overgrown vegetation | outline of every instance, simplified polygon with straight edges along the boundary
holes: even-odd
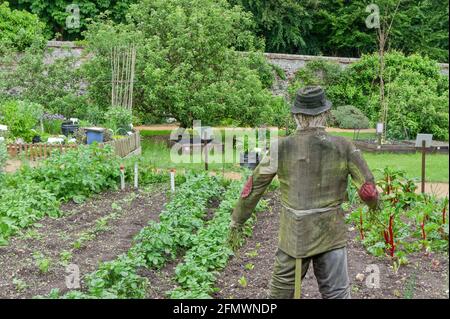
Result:
[[[331,111],[331,116],[332,120],[331,123],[327,123],[331,126],[346,129],[365,129],[369,128],[369,119],[365,116],[363,112],[355,107],[350,105],[341,106]]]
[[[67,151],[63,154],[55,152],[37,168],[31,168],[26,166],[20,171],[14,174],[6,175],[0,182],[0,244],[7,244],[7,238],[21,228],[28,227],[45,216],[56,217],[60,216],[59,205],[62,201],[74,200],[80,202],[93,194],[109,188],[117,187],[119,173],[118,169],[119,165],[117,158],[113,154],[112,149],[108,147],[102,149],[95,146],[89,146]]]
[[[135,238],[135,243],[128,253],[120,255],[116,260],[102,263],[98,270],[85,277],[85,283],[87,288],[85,292],[71,291],[62,297],[66,298],[143,298],[146,294],[146,289],[149,284],[147,279],[137,275],[138,267],[145,267],[153,269],[158,269],[176,257],[180,252],[190,248],[194,245],[198,230],[204,228],[207,211],[208,201],[218,196],[223,192],[224,182],[217,178],[202,174],[187,176],[186,182],[179,187],[176,194],[167,205],[165,209],[161,214],[159,223],[151,221],[148,226],[144,227]],[[58,290],[53,290],[49,297],[60,297]]]
[[[267,1],[255,0],[228,0],[229,5],[238,6],[250,14],[254,25],[253,34],[264,39],[267,52],[296,53],[305,54],[358,57],[362,54],[376,51],[377,47],[376,38],[373,30],[367,28],[365,20],[369,14],[365,8],[373,2],[367,0],[347,1],[306,1],[284,0]],[[423,1],[401,1],[396,17],[390,42],[390,48],[401,50],[408,54],[417,53],[428,56],[441,62],[448,62],[448,1],[432,0]],[[82,0],[77,2],[80,12],[80,27],[66,28],[66,21],[72,13],[66,8],[72,3],[65,1],[50,2],[39,0],[9,0],[11,8],[25,9],[37,15],[45,24],[46,31],[59,39],[71,40],[83,38],[82,33],[91,21],[104,14],[116,23],[126,22],[126,15],[131,4],[139,4],[139,0],[115,0],[99,1]],[[381,14],[385,14],[398,2],[394,0],[381,0],[377,2]]]
[[[22,51],[30,47],[42,47],[45,45],[46,35],[44,30],[45,28],[45,24],[39,20],[37,16],[24,11],[14,10],[11,9],[9,3],[2,1],[0,4],[0,55],[12,49]]]
[[[382,189],[381,199],[382,198],[381,211],[368,212],[366,206],[360,206],[349,215],[349,220],[359,229],[360,239],[370,254],[380,257],[387,255],[393,258],[396,267],[408,262],[407,254],[423,250],[439,252],[448,250],[448,198],[440,199],[428,194],[419,194],[415,192],[416,186],[413,180],[405,178],[403,172],[393,170],[387,167],[383,172],[383,177],[377,181],[377,185]]]
[[[161,1],[141,1],[138,5],[130,6],[129,24],[115,26],[110,23],[97,23],[92,25],[86,34],[87,49],[96,55],[86,66],[92,97],[100,106],[106,102],[110,93],[110,83],[103,81],[108,77],[110,65],[109,55],[112,45],[135,43],[138,48],[136,67],[136,75],[135,96],[136,114],[145,114],[145,118],[175,118],[184,127],[191,127],[194,120],[200,120],[207,125],[217,125],[224,119],[232,119],[239,125],[259,125],[265,123],[276,123],[281,112],[285,114],[288,109],[283,100],[272,96],[267,87],[273,82],[273,72],[259,52],[243,55],[235,50],[254,51],[261,47],[260,42],[251,33],[252,24],[250,16],[237,7],[231,8],[225,1],[199,0],[193,1],[177,0]]]
[[[387,137],[398,139],[414,139],[417,133],[432,133],[435,140],[448,140],[449,112],[448,95],[449,81],[448,77],[442,74],[438,64],[428,58],[417,55],[406,56],[399,52],[391,52],[385,55],[385,67],[384,76],[386,96],[388,105],[387,128]],[[308,63],[304,69],[300,69],[288,90],[293,97],[298,88],[307,85],[323,85],[326,89],[327,95],[335,107],[350,105],[357,107],[369,118],[372,126],[380,120],[381,111],[379,97],[379,58],[377,54],[363,56],[361,60],[344,69],[340,68],[338,64],[317,60]]]
[[[25,142],[30,142],[35,134],[36,136],[36,126],[42,116],[44,111],[42,106],[38,103],[15,100],[11,100],[0,105],[0,122],[8,126],[8,134],[13,137],[22,138]]]

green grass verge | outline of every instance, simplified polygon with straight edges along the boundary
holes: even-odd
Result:
[[[421,153],[409,154],[404,154],[384,153],[378,154],[365,152],[364,156],[367,161],[369,166],[372,170],[381,169],[388,166],[405,171],[407,178],[420,178],[421,174]],[[144,160],[149,162],[156,167],[168,169],[170,168],[196,170],[200,171],[204,169],[204,163],[180,163],[176,164],[172,163],[170,156],[170,149],[164,143],[147,140],[144,140],[142,144],[143,146],[143,154]],[[426,168],[426,180],[429,182],[449,182],[449,156],[445,154],[431,154],[427,155]],[[208,168],[215,171],[220,171],[223,169],[226,171],[240,171],[239,164],[235,163],[229,163],[223,164],[211,163]],[[339,134],[353,134],[344,132]]]
[[[330,135],[336,136],[340,136],[348,138],[353,139],[355,135],[354,132],[329,132]],[[366,140],[367,139],[376,139],[376,134],[374,133],[360,132],[362,133],[357,134],[357,138],[360,139]]]
[[[403,154],[385,153],[377,154],[364,152],[364,157],[368,163],[369,167],[373,170],[378,169],[383,169],[387,166],[397,169],[405,171],[407,177],[420,179],[421,175],[421,153],[409,154]],[[448,183],[449,179],[449,155],[443,154],[430,154],[426,156],[426,181],[431,182],[444,182]],[[376,171],[374,175],[378,175]]]

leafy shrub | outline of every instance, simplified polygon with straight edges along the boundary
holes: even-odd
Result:
[[[115,107],[110,107],[108,111],[105,115],[106,125],[109,128],[113,130],[115,135],[126,135],[126,133],[132,129],[132,124],[133,118],[131,110],[125,108],[120,106],[113,106]]]
[[[369,122],[368,118],[364,115],[362,111],[355,107],[350,105],[345,106],[341,106],[336,109],[331,111],[331,113],[333,124],[337,125],[339,128],[350,129],[365,129],[369,127]]]
[[[0,101],[2,96],[7,99],[11,98],[30,101],[41,104],[49,113],[56,113],[64,115],[66,118],[75,117],[86,118],[91,117],[94,110],[88,110],[87,97],[79,95],[83,92],[83,80],[81,71],[76,65],[76,58],[70,57],[59,58],[50,64],[45,62],[45,57],[44,50],[30,50],[20,54],[11,53],[4,56],[0,56],[0,63],[6,66],[0,73]]]
[[[91,20],[96,18],[100,15],[106,15],[111,19],[117,22],[125,20],[125,15],[130,4],[138,1],[136,0],[106,0],[102,1],[80,0],[73,2],[79,6],[80,18],[80,28],[66,28],[66,19],[71,13],[67,11],[67,6],[73,3],[69,1],[53,1],[31,0],[21,0],[19,1],[10,1],[12,6],[32,12],[39,16],[40,19],[46,23],[46,30],[51,34],[59,37],[63,37],[66,40],[72,40],[81,38],[81,34]]]
[[[119,170],[120,164],[111,147],[101,148],[92,144],[91,146],[79,146],[77,149],[69,150],[63,153],[56,152],[49,158],[36,168],[25,168],[22,172],[26,177],[40,184],[42,188],[47,190],[63,201],[72,200],[79,202],[83,201],[94,193],[98,193],[105,189],[116,188],[119,180]]]
[[[134,43],[137,48],[135,100],[136,114],[145,114],[150,118],[174,118],[185,127],[191,127],[194,120],[201,120],[204,124],[213,125],[219,124],[221,118],[230,118],[236,120],[238,125],[251,125],[268,124],[262,116],[266,112],[270,113],[274,104],[278,107],[281,98],[273,97],[267,88],[273,80],[273,70],[256,54],[244,55],[236,50],[254,51],[261,48],[261,42],[251,34],[252,22],[249,13],[244,13],[240,7],[232,7],[225,1],[199,0],[195,1],[181,0],[160,0],[152,1],[144,0],[130,7],[128,24],[115,26],[109,23],[94,23],[86,33],[87,49],[96,56],[85,66],[91,98],[98,105],[106,108],[105,101],[109,100],[111,85],[103,80],[109,76],[111,62],[109,57],[112,43],[116,45]]]
[[[21,137],[26,141],[30,142],[35,134],[32,130],[38,123],[43,114],[43,107],[39,104],[30,102],[15,100],[11,100],[0,105],[0,118],[4,124],[8,126],[9,131],[12,136],[16,138]]]
[[[388,114],[386,128],[388,138],[405,139],[413,139],[417,133],[432,133],[437,140],[448,140],[448,125],[449,121],[448,108],[448,95],[449,81],[448,76],[441,74],[439,65],[431,59],[417,55],[406,56],[401,53],[393,51],[385,55],[385,71],[384,76],[386,97],[388,104]],[[379,97],[379,58],[377,54],[365,55],[357,62],[344,69],[341,69],[329,62],[315,61],[308,63],[306,67],[297,73],[289,88],[290,95],[293,97],[297,89],[303,86],[312,84],[321,85],[326,89],[327,96],[335,105],[353,105],[362,111],[368,118],[372,126],[379,121],[381,112]]]
[[[8,2],[2,2],[0,5],[0,54],[5,50],[12,49],[22,51],[29,47],[33,46],[42,47],[45,43],[45,37],[44,32],[45,24],[41,22],[37,16],[24,11],[10,10]]]

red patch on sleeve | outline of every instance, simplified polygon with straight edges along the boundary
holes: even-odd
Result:
[[[242,198],[246,198],[251,194],[253,183],[253,178],[254,177],[250,176],[243,188],[241,195]]]
[[[361,199],[365,202],[371,202],[377,200],[378,196],[378,192],[375,185],[373,183],[367,182],[363,184],[359,190],[358,193]]]

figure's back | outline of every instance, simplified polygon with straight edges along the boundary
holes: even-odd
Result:
[[[314,128],[316,129],[299,130],[293,135],[283,140],[279,145],[278,166],[278,175],[280,180],[283,204],[293,209],[302,210],[335,206],[341,204],[345,199],[346,193],[347,179],[349,172],[347,162],[347,158],[348,142],[343,138],[332,136],[326,133],[324,129]]]

